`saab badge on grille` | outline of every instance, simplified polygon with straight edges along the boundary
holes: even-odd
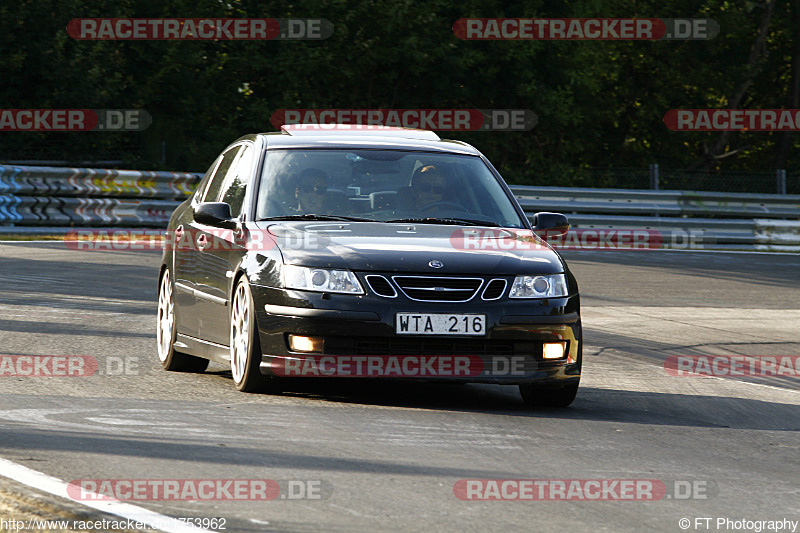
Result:
[[[432,268],[437,268],[435,269],[442,268],[443,268],[444,264],[440,261],[436,260],[433,260],[428,263],[428,265]]]

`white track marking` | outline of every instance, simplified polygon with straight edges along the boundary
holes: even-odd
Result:
[[[76,503],[113,515],[145,524],[152,528],[171,533],[182,533],[186,532],[199,533],[216,533],[209,530],[199,528],[171,517],[164,515],[133,505],[114,500],[112,501],[77,501]],[[5,459],[0,458],[0,475],[9,478],[25,485],[74,502],[76,501],[69,497],[67,490],[68,484],[63,481]]]

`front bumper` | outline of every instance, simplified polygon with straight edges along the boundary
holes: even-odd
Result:
[[[580,380],[582,357],[582,335],[578,296],[544,300],[518,300],[480,301],[472,303],[419,302],[401,298],[389,299],[373,295],[358,296],[315,293],[253,286],[262,351],[261,372],[268,376],[325,377],[410,378],[422,380],[513,384],[534,383],[566,384]],[[420,335],[396,334],[395,315],[402,312],[467,314],[477,313],[486,315],[486,334],[478,336],[456,335]],[[303,353],[289,349],[289,334],[325,338],[324,349],[317,353]],[[565,356],[559,359],[542,359],[542,345],[546,342],[562,342],[566,344]]]

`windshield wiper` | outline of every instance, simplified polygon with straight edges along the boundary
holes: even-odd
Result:
[[[375,220],[366,218],[332,215],[315,214],[298,215],[286,215],[260,218],[259,221],[297,220],[324,221],[342,221],[365,222],[375,222]]]
[[[425,218],[411,218],[388,220],[387,223],[413,223],[436,224],[463,225],[480,226],[499,227],[500,225],[494,222],[476,219],[450,217],[438,218],[429,217]]]

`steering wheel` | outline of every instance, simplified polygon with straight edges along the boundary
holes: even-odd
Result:
[[[296,214],[296,208],[292,206],[285,202],[272,198],[267,201],[267,211],[269,214],[269,216],[280,216]]]
[[[421,212],[427,212],[435,209],[442,208],[451,208],[454,210],[462,212],[466,212],[467,210],[464,206],[456,202],[450,201],[436,201],[425,206],[421,208]]]

